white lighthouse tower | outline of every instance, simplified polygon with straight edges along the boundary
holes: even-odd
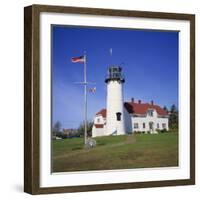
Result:
[[[105,135],[121,135],[125,134],[124,112],[123,99],[123,84],[125,80],[122,74],[122,68],[118,66],[110,66],[108,70],[108,74],[105,80],[105,81],[107,85],[107,111],[106,128]]]

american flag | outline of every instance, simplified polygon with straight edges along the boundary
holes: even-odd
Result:
[[[85,61],[85,56],[82,56],[78,57],[73,57],[71,58],[71,62],[76,63],[81,62],[79,63],[84,63]]]
[[[92,88],[89,88],[89,92],[94,93],[96,92],[96,87]]]

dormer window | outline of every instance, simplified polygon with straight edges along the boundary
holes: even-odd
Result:
[[[153,110],[148,110],[148,115],[152,117],[153,117]]]

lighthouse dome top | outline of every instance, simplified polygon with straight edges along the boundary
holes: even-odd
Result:
[[[105,81],[107,84],[109,81],[113,81],[117,80],[115,81],[119,81],[123,83],[125,82],[125,81],[124,77],[122,73],[122,68],[119,66],[110,66],[108,69],[107,75]]]

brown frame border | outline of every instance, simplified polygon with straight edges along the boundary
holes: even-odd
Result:
[[[31,194],[44,194],[51,193],[74,192],[93,191],[104,190],[136,188],[158,187],[165,186],[189,185],[195,184],[195,15],[189,14],[166,13],[156,12],[121,10],[103,9],[91,8],[71,7],[40,5],[33,5],[24,8],[24,191]],[[133,17],[150,18],[188,20],[190,23],[190,177],[189,179],[162,181],[139,182],[127,183],[105,184],[97,185],[75,186],[57,187],[41,188],[39,182],[40,173],[39,168],[39,160],[40,156],[39,151],[39,142],[40,110],[39,95],[40,91],[39,72],[40,74],[39,63],[40,59],[39,46],[40,39],[39,34],[39,24],[40,12],[68,13],[99,15],[116,16]]]

